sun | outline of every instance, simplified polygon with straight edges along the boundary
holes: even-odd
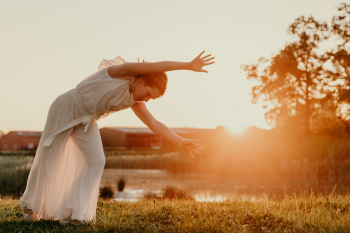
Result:
[[[225,126],[225,127],[230,133],[235,134],[240,134],[244,132],[247,128],[249,126],[245,126],[241,125],[243,126]]]

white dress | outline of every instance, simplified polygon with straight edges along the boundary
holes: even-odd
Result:
[[[129,80],[113,79],[107,74],[107,67],[124,63],[123,58],[117,57],[112,60],[103,60],[99,66],[99,70],[82,81],[74,88],[62,94],[55,99],[49,109],[46,122],[27,182],[26,190],[21,198],[20,203],[33,211],[40,219],[50,219],[61,220],[69,218],[88,221],[93,220],[96,214],[96,209],[102,172],[105,164],[105,159],[99,129],[96,121],[114,112],[128,108],[135,104],[133,97],[129,92],[129,84],[133,82],[134,78]]]

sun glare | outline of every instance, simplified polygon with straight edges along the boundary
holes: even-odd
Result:
[[[225,127],[230,133],[235,134],[240,134],[244,132],[246,130],[247,126],[234,126],[236,127],[231,126],[227,126]]]

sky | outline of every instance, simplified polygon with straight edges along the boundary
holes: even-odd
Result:
[[[0,130],[6,133],[12,130],[24,130],[43,131],[49,107],[57,97],[73,88],[82,80],[96,71],[102,59],[112,59],[118,56],[129,62],[137,62],[138,58],[151,62],[164,61],[174,61],[189,62],[204,50],[215,57],[215,64],[205,67],[209,73],[186,71],[172,71],[167,73],[169,79],[167,91],[162,98],[148,101],[147,107],[157,120],[171,127],[215,128],[219,126],[225,126],[237,132],[249,126],[268,129],[261,103],[255,104],[251,102],[251,88],[258,83],[246,79],[240,65],[253,63],[262,57],[270,57],[280,51],[291,37],[287,32],[288,27],[297,17],[311,15],[317,20],[330,20],[337,12],[336,6],[343,1],[333,0],[207,0],[203,1],[189,0],[170,1],[166,0],[121,1],[117,0],[93,1],[89,0],[77,1],[34,1],[1,0],[0,12]],[[99,120],[98,127],[117,126],[146,127],[129,108]]]

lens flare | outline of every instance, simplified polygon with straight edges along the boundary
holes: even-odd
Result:
[[[245,126],[241,125],[243,126],[228,126],[224,127],[228,130],[227,131],[233,134],[240,134],[244,132],[247,128],[249,126]]]

